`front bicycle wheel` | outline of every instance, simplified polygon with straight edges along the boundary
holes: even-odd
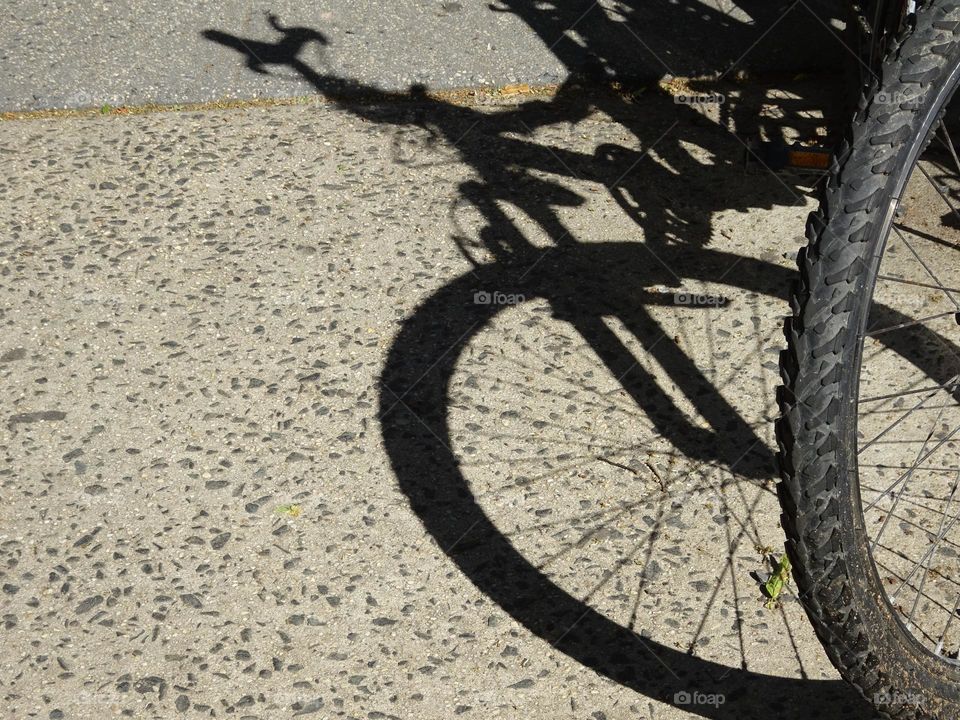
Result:
[[[806,611],[833,663],[883,714],[899,718],[960,718],[960,313],[960,159],[943,115],[960,81],[960,4],[940,1],[919,11],[913,30],[891,52],[834,163],[819,211],[808,220],[809,247],[799,257],[801,277],[786,330],[788,346],[782,357],[781,419],[778,424],[782,481],[779,486],[787,544]]]

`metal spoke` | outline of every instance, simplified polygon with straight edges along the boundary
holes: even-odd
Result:
[[[897,515],[896,519],[902,523],[926,534],[931,534],[927,528],[903,515]],[[912,501],[908,499],[903,502],[908,505],[925,510],[931,513],[943,515],[943,513],[926,505]],[[910,559],[898,551],[884,545],[880,545],[879,547],[884,549],[906,559]],[[960,545],[950,539],[945,538],[941,541],[953,548],[960,548]],[[960,585],[960,581],[958,581],[947,578],[951,583]],[[871,491],[876,492],[873,488],[866,488]]]
[[[960,213],[953,206],[948,198],[939,185],[929,174],[919,161],[917,163],[917,167],[931,184],[946,204],[957,221],[960,222]]]
[[[943,651],[944,645],[944,640],[946,636],[954,617],[960,612],[960,594],[958,594],[954,609],[949,615],[945,626],[941,634],[934,652],[935,655],[940,656]]]
[[[899,408],[894,408],[892,407],[887,409],[881,409],[865,411],[860,415],[868,415],[887,414],[899,411]],[[921,411],[928,411],[946,407],[957,407],[958,403],[954,403],[946,405],[930,405],[917,409]]]
[[[923,443],[915,461],[914,465],[907,473],[903,483],[898,490],[893,502],[883,522],[875,540],[871,544],[871,550],[875,549],[881,538],[900,501],[902,496],[906,489],[912,476],[921,462],[921,457],[930,439],[933,435],[942,416],[943,409],[937,415],[926,438]]]
[[[858,399],[858,402],[862,403],[894,398],[930,391],[936,391],[948,388],[954,382],[952,380],[944,385],[932,386],[882,395]]]
[[[960,244],[921,230],[916,227],[910,227],[901,223],[894,223],[895,227],[921,239],[928,240],[954,250],[960,249]]]
[[[929,566],[936,554],[936,549],[939,545],[939,543],[933,547],[934,552],[930,556],[925,564],[925,571],[921,574],[920,585],[908,618],[907,627],[909,628],[912,624],[928,574]],[[941,518],[941,523],[938,529],[938,536],[943,532],[943,526],[946,520],[947,513],[956,493],[958,483],[956,481]],[[958,471],[957,479],[960,480],[960,471]]]
[[[931,548],[926,551],[923,558],[917,563],[906,578],[902,580],[896,591],[890,596],[891,600],[895,599],[899,593],[909,582],[916,573],[920,566],[926,559],[936,548],[949,531],[960,519],[960,513],[951,520],[948,527],[944,528],[938,535]]]
[[[915,444],[922,443],[928,440],[927,436],[916,438],[905,438],[884,440],[878,441],[877,445],[890,446],[911,446]],[[941,405],[938,409],[944,409],[950,407],[954,407],[954,405]],[[912,465],[904,467],[913,467]]]
[[[897,426],[911,414],[917,410],[925,403],[936,395],[939,390],[935,390],[918,402],[914,407],[907,411],[899,418],[858,450],[858,455],[864,451]],[[945,387],[955,386],[958,378],[960,378],[960,374],[957,374],[949,381]]]
[[[885,563],[875,559],[876,566],[889,574],[896,574],[898,571]],[[939,608],[949,611],[948,606],[936,599],[928,595],[926,598]],[[892,555],[896,557],[907,559],[902,553],[894,550],[885,545],[880,547]],[[960,586],[957,582],[939,573],[934,573],[954,585]],[[906,615],[902,608],[898,606],[900,612]],[[911,583],[907,585],[912,588],[915,586]]]
[[[891,281],[918,287],[944,290],[950,292],[955,292],[960,293],[960,288],[945,288],[941,286],[930,283],[926,283],[899,278],[883,274],[878,274],[877,279],[882,280]]]
[[[859,467],[870,467],[897,470],[904,470],[909,469],[910,466],[897,465],[872,464],[858,464]],[[927,471],[936,472],[954,472],[958,469],[955,467],[922,466],[917,468]],[[876,492],[880,492],[878,489]]]
[[[944,286],[937,276],[916,251],[896,225],[893,225],[893,230],[935,283],[939,289],[943,290],[947,296],[960,312],[960,305],[954,297]]]
[[[957,314],[953,311],[947,311],[915,320],[905,322],[875,330],[869,330],[865,332],[865,336],[874,336],[895,330],[918,325],[928,321]]]
[[[951,439],[960,429],[959,425],[940,441],[928,452],[918,459],[916,463],[905,473],[901,475],[898,479],[885,489],[878,499],[869,504],[863,511],[864,515],[872,509],[882,497],[886,496],[889,492],[901,482],[921,463],[928,458]]]
[[[958,174],[960,174],[960,159],[958,156],[948,132],[945,122],[941,119],[938,127],[943,131],[943,134],[946,139],[946,145],[957,167]]]

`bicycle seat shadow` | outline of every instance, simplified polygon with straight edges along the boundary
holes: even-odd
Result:
[[[293,59],[298,58],[305,46],[313,42],[325,47],[328,43],[327,37],[315,29],[304,27],[283,27],[275,14],[267,13],[267,19],[272,28],[283,35],[279,40],[273,43],[241,38],[235,35],[212,29],[205,30],[201,33],[206,39],[234,49],[245,57],[247,68],[259,74],[268,74],[265,65],[289,65]]]

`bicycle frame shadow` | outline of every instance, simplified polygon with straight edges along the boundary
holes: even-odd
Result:
[[[868,718],[873,714],[851,688],[839,681],[785,678],[720,664],[645,638],[605,616],[558,586],[512,545],[475,498],[452,446],[449,417],[457,360],[501,308],[472,301],[477,289],[505,289],[549,302],[554,315],[572,324],[635,403],[683,455],[733,468],[745,479],[760,482],[774,475],[773,454],[676,343],[658,341],[663,332],[646,308],[665,300],[637,288],[656,285],[681,287],[672,267],[684,267],[683,277],[710,282],[722,278],[745,291],[784,298],[795,273],[770,263],[707,248],[711,230],[703,215],[732,208],[744,211],[788,203],[796,188],[764,188],[752,196],[737,196],[710,183],[709,171],[685,149],[686,137],[669,137],[674,126],[655,126],[617,93],[588,93],[571,81],[551,101],[529,100],[512,109],[487,113],[428,97],[422,89],[393,94],[317,71],[298,57],[298,46],[270,52],[269,58],[246,57],[248,65],[273,64],[291,68],[339,106],[374,123],[419,127],[454,149],[477,177],[459,186],[459,197],[480,212],[486,224],[475,244],[495,261],[482,262],[432,295],[406,319],[388,353],[380,383],[380,419],[385,446],[400,487],[427,530],[469,580],[531,632],[586,667],[644,695],[673,705],[688,690],[724,695],[725,704],[681,706],[686,710],[710,718],[846,716]],[[609,189],[622,211],[644,230],[644,242],[579,243],[557,210],[581,205],[585,199],[558,183],[541,178],[546,173],[597,182]],[[578,121],[597,111],[604,112],[639,141],[641,149],[607,144],[590,154],[528,140],[539,128]],[[634,362],[634,356],[598,318],[617,316],[710,425],[709,431],[692,427],[661,387]],[[501,208],[506,202],[540,227],[553,244],[546,249],[532,246]],[[723,130],[699,132],[694,140],[729,169],[732,138]],[[664,206],[662,195],[679,192],[678,176],[698,182],[701,201],[692,209]],[[207,31],[206,38],[253,55],[251,42],[221,31]],[[695,110],[676,105],[679,122],[696,124]]]

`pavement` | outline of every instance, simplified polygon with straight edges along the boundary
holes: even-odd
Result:
[[[668,3],[643,5],[420,2],[250,6],[169,2],[162,13],[141,0],[72,6],[15,0],[1,12],[0,110],[112,107],[111,111],[0,121],[0,395],[0,697],[6,718],[336,717],[353,718],[869,718],[870,712],[837,677],[789,587],[778,603],[768,603],[760,589],[782,547],[774,479],[772,426],[781,323],[813,180],[744,168],[742,136],[806,138],[822,120],[824,78],[793,79],[788,87],[746,82],[740,71],[759,61],[791,72],[831,57],[822,45],[783,42],[821,24],[806,5]],[[725,81],[604,90],[595,78],[680,76],[704,71]],[[324,99],[147,113],[137,105],[312,96]],[[691,105],[688,94],[707,93],[714,101]]]
[[[0,393],[6,398],[0,432],[0,695],[9,718],[198,717],[501,718],[868,718],[869,710],[840,682],[790,590],[769,608],[759,586],[783,544],[773,483],[772,419],[785,296],[810,199],[810,180],[746,170],[730,123],[751,120],[772,133],[815,108],[815,83],[790,89],[727,87],[723,108],[686,106],[662,91],[626,96],[569,87],[558,95],[477,95],[467,102],[372,93],[363,103],[335,93],[327,104],[16,120],[0,123],[0,224]]]
[[[281,34],[267,19],[272,12],[282,28],[307,28],[320,36],[303,47],[303,58],[317,70],[395,92],[419,83],[438,90],[523,83],[538,85],[564,82],[572,73],[654,80],[666,74],[688,76],[743,71],[794,73],[815,70],[833,70],[851,57],[835,35],[848,6],[845,0],[803,0],[773,4],[767,0],[658,0],[639,3],[579,1],[541,4],[527,0],[405,0],[350,2],[327,0],[305,4],[294,0],[273,0],[266,4],[220,0],[168,0],[160,6],[153,0],[102,0],[82,3],[9,0],[0,9],[0,111],[198,102],[316,94],[316,89],[293,72],[250,73],[244,56],[203,36],[209,29],[243,38],[248,45],[274,42]]]

